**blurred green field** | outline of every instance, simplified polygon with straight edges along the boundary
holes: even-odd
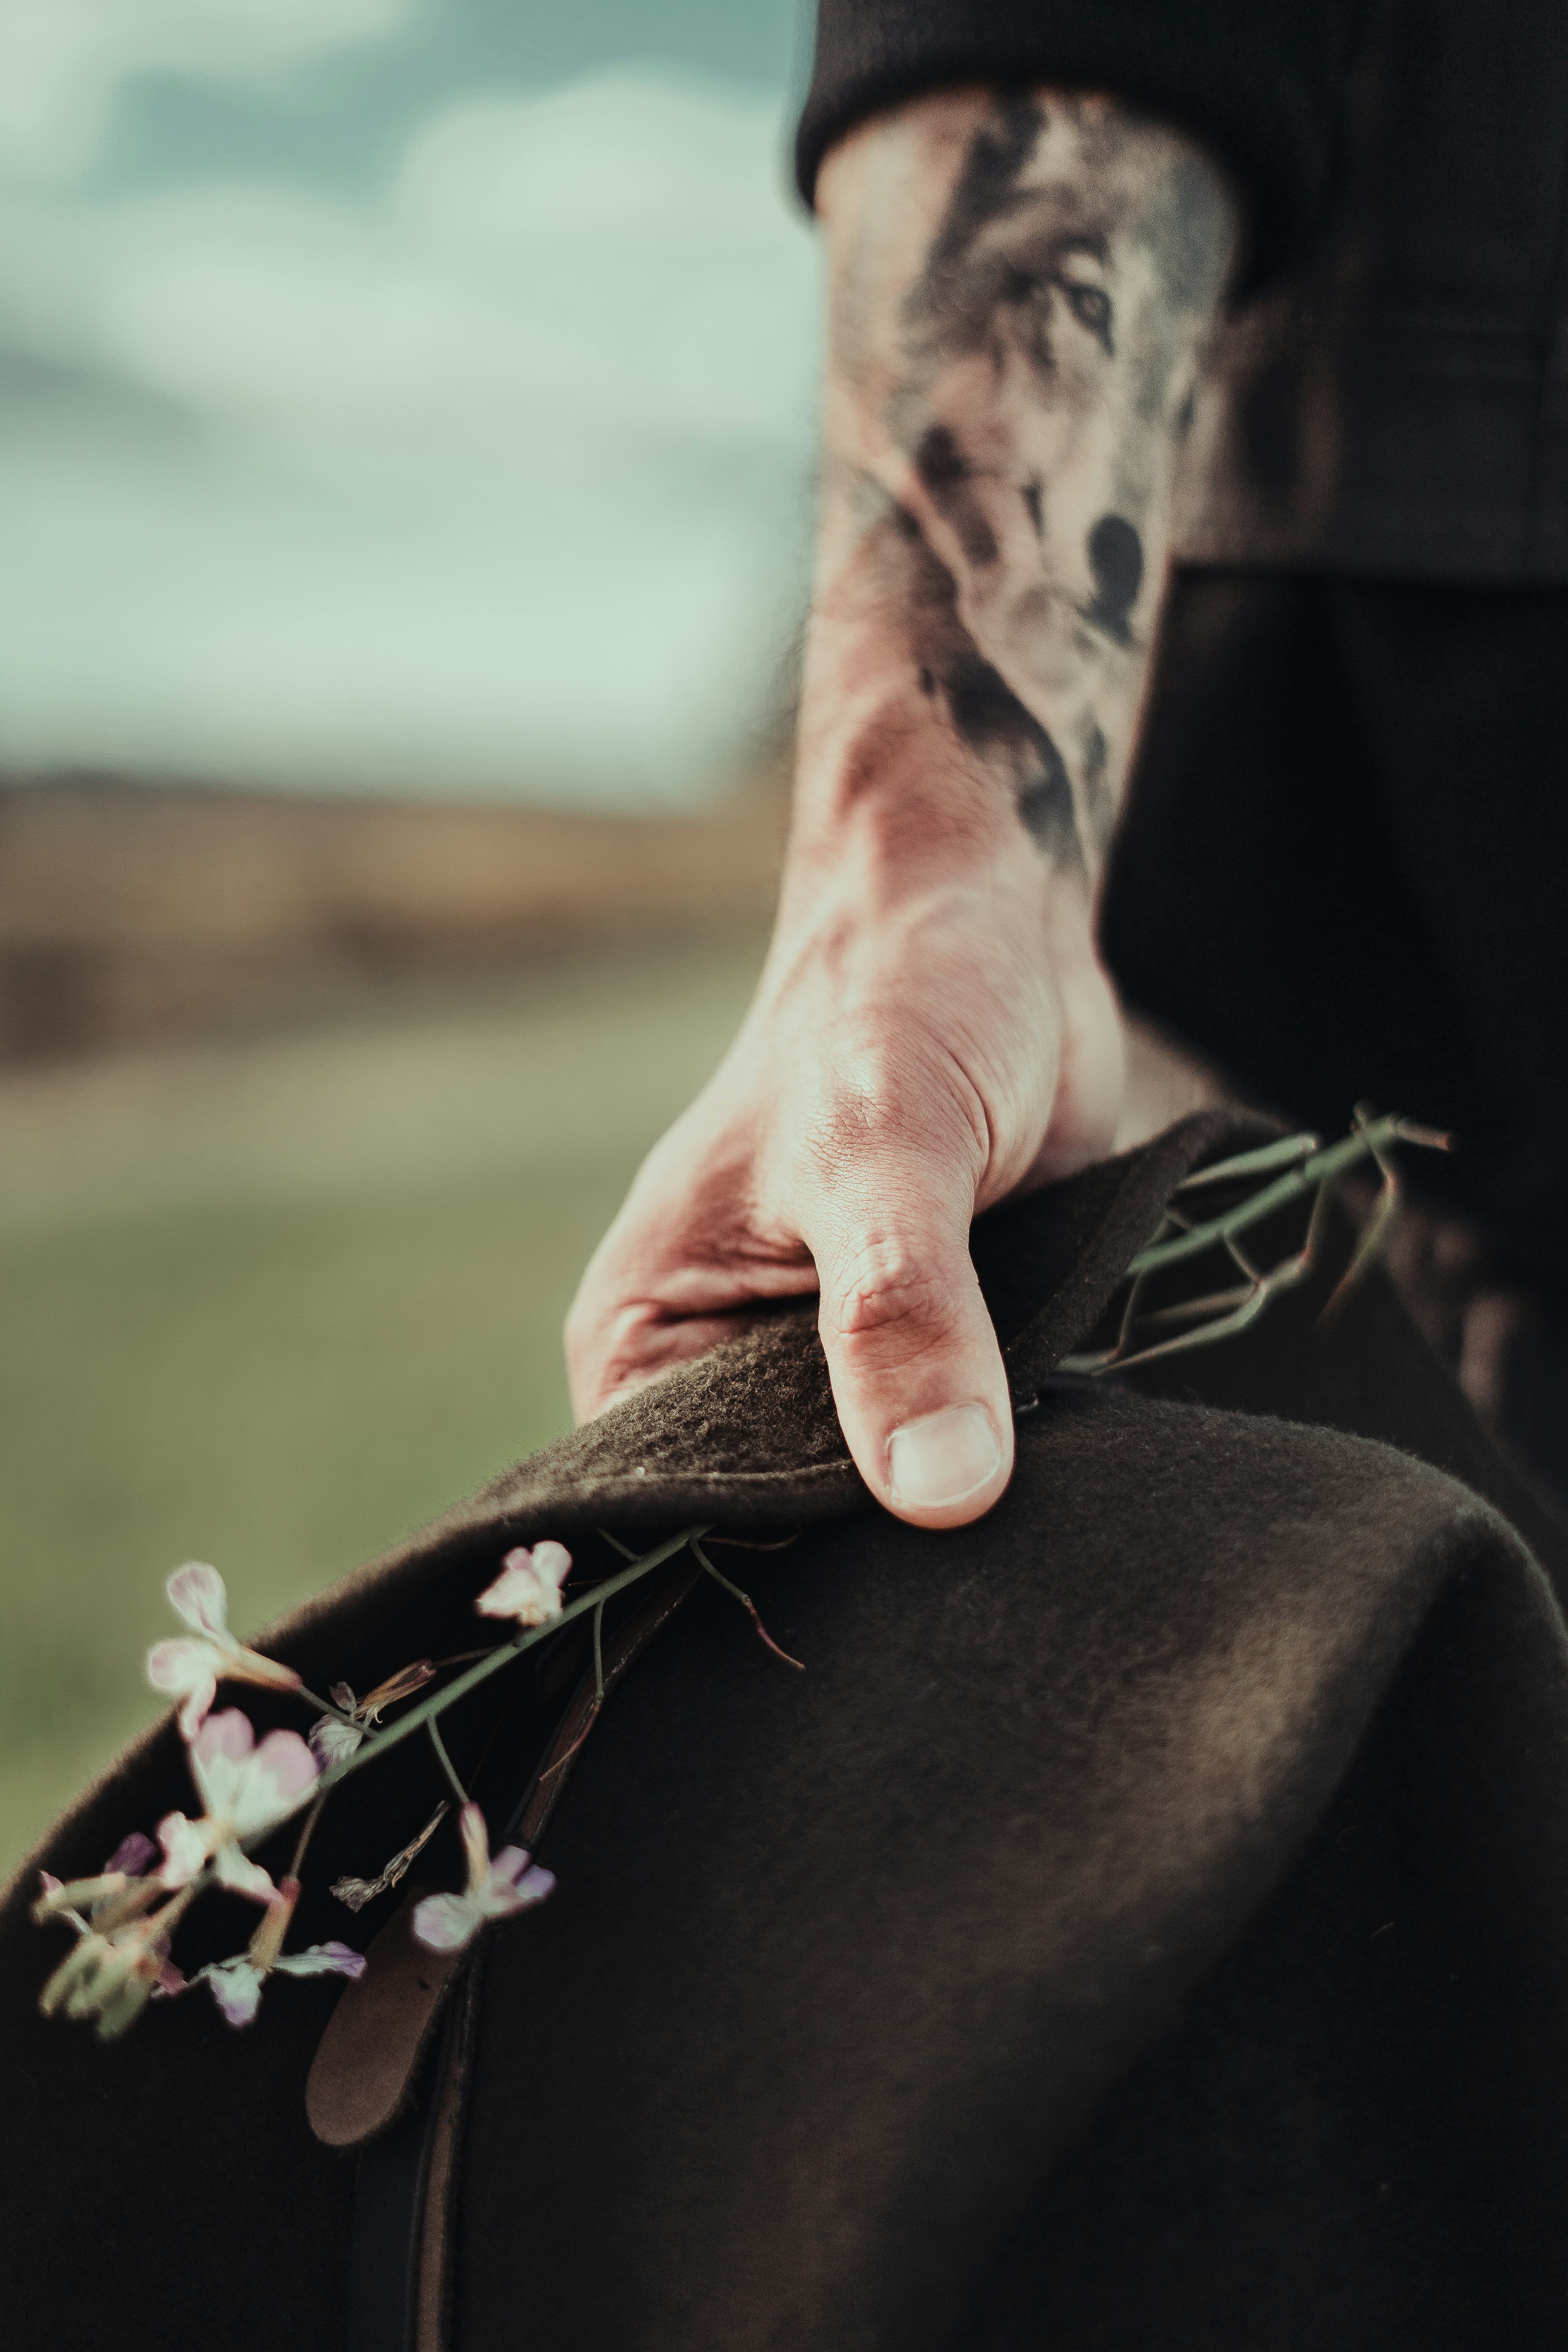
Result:
[[[579,1273],[642,1153],[718,1060],[747,997],[762,948],[751,936],[567,968],[469,1000],[409,1002],[354,1024],[0,1077],[0,1867],[9,1867],[58,1808],[156,1710],[141,1679],[142,1649],[171,1626],[162,1579],[187,1557],[215,1560],[228,1581],[237,1628],[250,1626],[327,1583],[569,1424],[558,1330]]]

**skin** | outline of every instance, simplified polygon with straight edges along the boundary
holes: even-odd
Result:
[[[583,1417],[727,1336],[757,1303],[818,1291],[819,1326],[847,1445],[873,1493],[901,1517],[933,1528],[967,1524],[997,1500],[1012,1470],[1013,1435],[1005,1375],[967,1252],[976,1212],[1102,1157],[1116,1139],[1124,1080],[1123,1032],[1094,946],[1095,894],[1132,750],[1165,582],[1172,491],[1198,367],[1230,269],[1237,222],[1220,171],[1186,140],[1103,97],[943,91],[872,119],[833,151],[817,188],[829,258],[830,327],[823,404],[823,493],[803,687],[795,812],[774,938],[751,1012],[715,1078],[650,1155],[585,1275],[565,1331],[575,1405]]]

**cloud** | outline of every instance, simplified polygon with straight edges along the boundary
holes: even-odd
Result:
[[[815,263],[808,236],[780,198],[778,107],[721,89],[617,73],[536,99],[463,106],[446,112],[417,134],[386,204],[363,210],[266,191],[188,194],[127,206],[117,226],[113,267],[99,287],[100,350],[141,383],[216,418],[310,439],[447,440],[511,469],[603,464],[656,445],[797,441],[809,399]]]
[[[776,100],[693,79],[624,71],[607,73],[540,95],[458,105],[436,119],[413,141],[399,175],[396,202],[405,220],[479,246],[496,245],[519,252],[539,238],[602,241],[633,254],[671,246],[712,251],[774,247],[789,235],[789,217],[781,203],[781,117]]]
[[[0,759],[28,766],[76,761],[309,782],[488,791],[553,785],[619,797],[690,790],[724,763],[756,711],[798,591],[804,558],[816,303],[814,245],[780,190],[778,105],[722,85],[621,71],[556,90],[445,109],[420,129],[382,196],[355,205],[276,187],[191,188],[143,198],[31,191],[0,205],[0,321],[8,321],[13,397],[1,365]],[[42,383],[75,387],[68,400],[37,398]]]
[[[385,35],[408,18],[410,0],[0,0],[0,173],[58,181],[79,172],[96,151],[115,91],[132,74],[154,69],[219,80],[252,78],[353,42]]]

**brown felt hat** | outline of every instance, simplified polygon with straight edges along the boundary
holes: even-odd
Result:
[[[353,1920],[326,1891],[339,1873],[373,1874],[428,1813],[441,1782],[418,1740],[347,1785],[317,1831],[295,1940],[377,1938],[365,1979],[270,1986],[258,2023],[234,2032],[202,1995],[154,2005],[117,2044],[37,2014],[64,1931],[28,1921],[38,1868],[74,1876],[189,1796],[173,1722],[141,1740],[30,1858],[0,1916],[4,2012],[0,2307],[12,2352],[212,2347],[214,2352],[1005,2352],[1051,2344],[1130,2352],[1560,2347],[1568,2289],[1568,1639],[1553,1588],[1563,1548],[1374,1272],[1324,1327],[1325,1273],[1232,1340],[1107,1381],[1059,1375],[1184,1175],[1278,1130],[1215,1113],[980,1222],[973,1244],[1014,1383],[1018,1467],[1006,1496],[977,1527],[917,1532],[875,1508],[843,1451],[809,1311],[783,1313],[547,1450],[272,1630],[262,1643],[317,1685],[342,1675],[361,1691],[412,1657],[473,1646],[472,1600],[512,1543],[559,1536],[589,1571],[684,1526],[786,1549],[715,1552],[805,1673],[784,1666],[686,1555],[631,1593],[609,1636],[624,1674],[547,1820],[539,1770],[581,1727],[583,1654],[574,1633],[527,1654],[448,1719],[448,1746],[495,1823],[523,1821],[560,1884],[549,1905],[489,1930],[466,1964],[441,1974],[407,1942],[405,1884]],[[183,1964],[234,1950],[255,1916],[215,1901]],[[447,1827],[419,1857],[426,1885],[458,1883]],[[296,1702],[242,1693],[256,1721],[300,1723]]]

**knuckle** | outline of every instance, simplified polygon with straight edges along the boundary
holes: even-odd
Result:
[[[827,1336],[844,1347],[879,1352],[915,1352],[933,1343],[950,1321],[951,1306],[946,1288],[914,1254],[895,1241],[873,1240],[861,1244],[840,1268],[831,1291],[824,1299],[823,1316]]]

